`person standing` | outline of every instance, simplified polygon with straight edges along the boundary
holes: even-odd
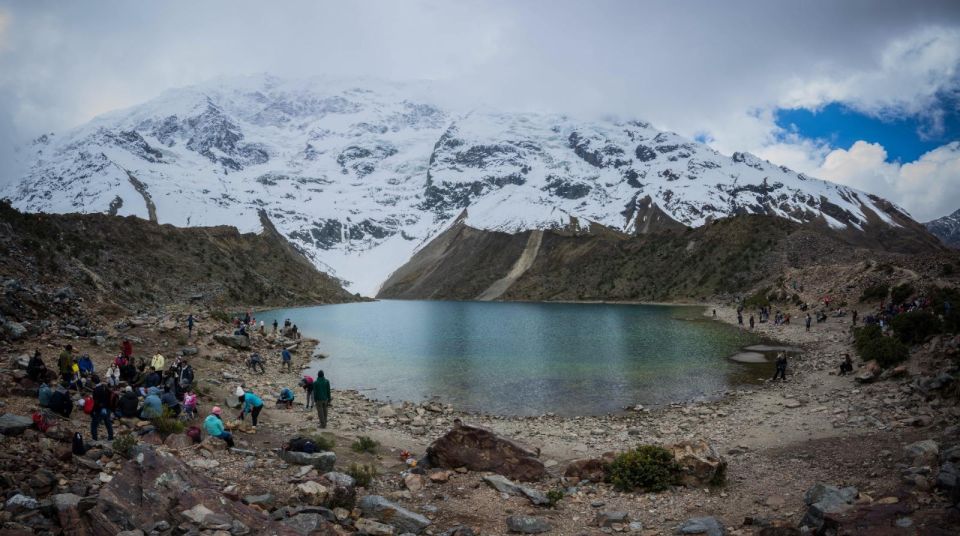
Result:
[[[305,393],[305,410],[309,410],[313,404],[313,385],[314,381],[312,377],[306,374],[300,381],[300,386],[304,389]]]
[[[98,430],[100,422],[104,423],[108,433],[108,441],[113,441],[113,435],[112,416],[110,407],[111,391],[107,385],[102,382],[98,376],[94,375],[92,379],[95,385],[92,395],[94,405],[91,415],[91,436],[93,441],[97,441]]]
[[[188,316],[187,320],[188,332],[188,336],[192,336],[192,331],[194,327],[195,320],[193,315],[192,313]]]
[[[68,384],[72,382],[73,376],[73,363],[72,346],[71,344],[67,344],[61,353],[58,360],[58,369],[64,382]]]
[[[755,324],[755,320],[753,315],[751,314],[749,318],[749,327],[751,330],[754,329]]]
[[[165,359],[163,355],[158,353],[152,357],[151,364],[152,368],[156,371],[164,371]]]
[[[776,368],[774,376],[772,381],[776,381],[778,377],[785,382],[785,373],[787,365],[787,359],[785,353],[779,353],[776,362]]]
[[[282,367],[285,367],[289,371],[291,370],[292,362],[292,356],[288,348],[284,348],[281,353],[282,361]]]
[[[858,313],[858,311],[854,309],[852,312],[852,325],[855,326],[857,325]]]
[[[327,424],[328,409],[332,400],[330,384],[324,375],[324,371],[320,370],[317,377],[313,383],[313,397],[317,412],[320,428],[326,428]]]
[[[128,339],[124,339],[121,346],[121,352],[124,357],[128,360],[132,359],[133,351],[132,342]]]
[[[807,312],[805,319],[805,329],[808,333],[810,331],[812,319],[811,315]]]
[[[273,329],[273,333],[276,334],[278,329],[278,321],[275,319],[274,318],[272,325]]]
[[[211,409],[211,414],[206,417],[203,423],[204,428],[208,435],[212,437],[216,437],[222,440],[227,444],[228,448],[234,448],[234,443],[231,433],[225,430],[221,415],[222,411],[218,405]]]

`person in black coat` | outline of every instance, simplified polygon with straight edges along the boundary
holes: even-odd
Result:
[[[126,418],[135,418],[138,414],[139,398],[130,386],[127,386],[119,400],[118,405],[118,412],[121,417]]]

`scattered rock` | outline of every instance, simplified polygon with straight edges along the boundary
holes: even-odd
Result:
[[[838,488],[820,483],[817,483],[805,493],[804,500],[808,508],[800,523],[801,526],[809,527],[818,533],[830,526],[835,526],[835,521],[831,520],[832,515],[844,512],[851,508],[859,493],[855,487]]]
[[[11,436],[20,435],[34,424],[30,417],[24,417],[8,413],[4,413],[0,418],[0,434]]]
[[[545,494],[535,489],[514,483],[502,475],[492,475],[488,476],[484,476],[483,480],[499,492],[517,496],[523,496],[529,499],[534,505],[543,506],[550,504]]]
[[[309,465],[315,467],[320,472],[327,472],[332,470],[336,461],[336,453],[323,451],[324,452],[309,453],[290,451],[280,451],[280,458],[285,462],[296,465]]]
[[[328,488],[314,481],[307,481],[297,485],[297,492],[301,499],[308,504],[319,506],[325,504],[330,494]]]
[[[677,533],[685,535],[725,536],[726,532],[725,527],[715,518],[711,516],[703,517],[691,518],[678,528]]]
[[[526,534],[535,534],[547,532],[552,530],[552,526],[546,521],[536,517],[517,515],[506,517],[506,524],[508,532]]]
[[[626,524],[630,521],[628,513],[624,512],[599,512],[594,521],[597,526],[602,527],[610,527],[614,524]]]
[[[372,520],[364,518],[361,518],[356,520],[354,525],[358,534],[374,536],[392,536],[394,533],[394,527]]]
[[[570,462],[565,471],[564,476],[575,481],[588,480],[592,482],[603,482],[606,477],[606,472],[605,468],[614,458],[614,453],[605,453],[602,458],[577,459]]]
[[[673,455],[675,460],[681,468],[681,481],[684,485],[692,487],[701,487],[719,484],[724,481],[726,473],[727,463],[722,457],[714,446],[709,444],[705,441],[694,441],[690,442],[682,442],[666,447]]]
[[[539,453],[520,446],[512,441],[500,437],[491,431],[480,427],[463,424],[458,419],[453,429],[430,445],[427,450],[427,458],[432,466],[450,469],[464,467],[474,471],[488,471],[498,473],[515,480],[528,481],[539,480],[545,476],[546,470],[542,462],[538,459]]]
[[[226,335],[218,334],[213,337],[216,342],[229,347],[239,350],[249,350],[251,346],[249,337],[238,335]]]
[[[356,504],[364,516],[396,527],[401,532],[407,532],[418,534],[431,524],[430,520],[423,516],[405,509],[378,495],[371,495],[361,498]]]
[[[383,406],[378,409],[377,413],[378,417],[383,418],[391,418],[396,416],[396,412],[392,405],[388,404]]]

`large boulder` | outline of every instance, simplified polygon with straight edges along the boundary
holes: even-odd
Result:
[[[219,343],[237,350],[249,350],[251,346],[249,337],[238,335],[226,335],[218,334],[214,336],[214,340]]]
[[[280,453],[280,458],[287,463],[297,465],[309,465],[317,468],[318,472],[327,472],[332,471],[336,461],[336,454],[332,452],[322,451],[323,452],[310,453],[282,450]]]
[[[405,509],[378,495],[369,495],[360,499],[357,504],[364,517],[385,523],[398,529],[398,533],[408,533],[419,534],[431,524],[430,520],[423,516]]]
[[[27,328],[21,324],[7,319],[0,324],[0,332],[7,340],[14,341],[24,338],[27,334]]]
[[[685,441],[666,447],[672,454],[681,471],[680,480],[682,484],[692,487],[701,487],[722,484],[726,476],[727,463],[720,454],[715,447],[704,441]]]
[[[488,471],[503,475],[511,479],[523,481],[534,481],[542,478],[547,474],[544,465],[538,458],[540,452],[531,450],[498,436],[493,432],[484,428],[464,424],[457,420],[453,429],[432,443],[428,448],[426,454],[430,466],[452,469],[463,467],[475,471]]]
[[[819,534],[826,530],[837,527],[835,516],[844,513],[853,507],[855,501],[859,494],[857,489],[853,487],[840,488],[823,484],[817,483],[805,493],[804,500],[809,507],[799,524],[803,527],[807,527]]]
[[[565,471],[564,476],[577,482],[584,480],[588,480],[592,482],[603,482],[606,478],[606,467],[612,462],[616,455],[612,453],[605,453],[599,458],[591,458],[577,459],[570,462]]]
[[[677,529],[677,534],[686,535],[719,536],[725,536],[726,530],[724,526],[715,518],[710,516],[689,519]]]
[[[26,429],[30,428],[33,424],[32,418],[20,416],[8,413],[4,413],[0,418],[0,434],[10,436],[14,436],[22,434]]]
[[[134,456],[100,491],[96,505],[87,514],[93,536],[111,536],[123,531],[153,526],[162,521],[176,527],[182,522],[196,522],[195,518],[199,518],[199,528],[211,529],[225,525],[245,529],[247,534],[270,534],[293,536],[301,533],[292,527],[274,521],[258,510],[226,496],[219,490],[220,485],[189,467],[173,455],[140,444]]]

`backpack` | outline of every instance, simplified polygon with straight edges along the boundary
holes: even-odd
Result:
[[[39,405],[42,407],[48,407],[50,404],[53,391],[48,385],[44,383],[39,387],[38,394]]]
[[[89,415],[92,414],[94,407],[94,401],[92,396],[88,396],[84,398],[83,412]]]
[[[72,439],[72,451],[74,455],[81,456],[87,451],[86,447],[84,443],[82,435],[78,432],[75,432]]]
[[[46,432],[50,426],[50,423],[48,422],[43,414],[39,412],[32,413],[32,419],[35,426],[40,432]]]
[[[293,452],[315,453],[318,450],[316,444],[310,439],[303,437],[298,437],[291,440],[288,444],[287,450]]]
[[[202,438],[201,435],[201,431],[199,427],[196,426],[192,426],[184,433],[193,440],[194,443],[200,443]]]

